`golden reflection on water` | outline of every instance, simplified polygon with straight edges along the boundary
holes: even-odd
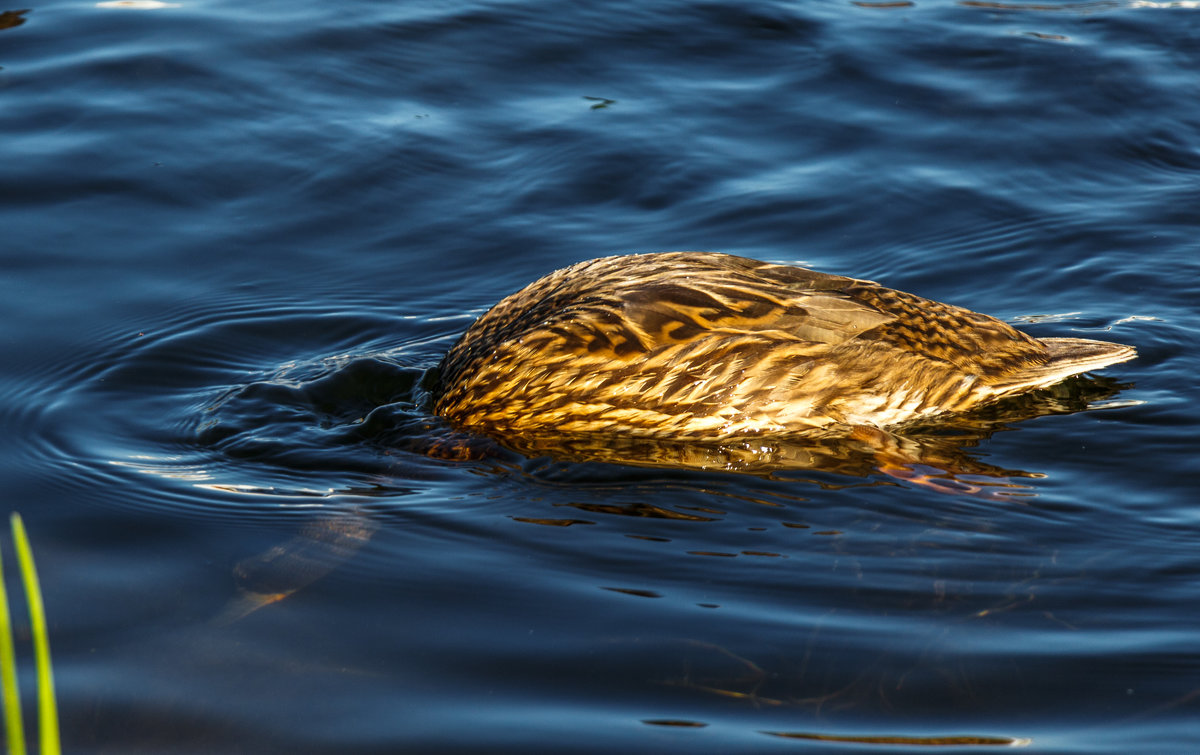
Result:
[[[1106,401],[1128,386],[1106,378],[1082,377],[941,421],[892,430],[861,427],[783,438],[741,438],[708,443],[703,442],[604,436],[541,436],[498,439],[501,444],[527,457],[549,457],[557,461],[610,463],[640,467],[725,471],[772,477],[803,471],[819,471],[860,478],[877,478],[881,473],[892,480],[935,492],[1007,499],[1034,495],[1030,487],[1017,481],[1045,477],[1040,472],[1000,467],[979,459],[972,451],[995,433],[1013,429],[1013,424],[1041,416],[1070,413],[1123,405]],[[571,505],[588,512],[705,521],[721,516],[717,510],[680,511],[646,503],[580,503]]]

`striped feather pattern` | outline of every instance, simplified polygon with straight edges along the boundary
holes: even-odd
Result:
[[[1130,347],[1076,339],[1088,357],[1062,353],[994,318],[859,280],[717,253],[676,252],[600,258],[557,270],[501,301],[475,322],[441,361],[434,411],[459,427],[495,434],[617,434],[646,438],[709,439],[746,435],[784,435],[837,425],[888,426],[944,412],[956,412],[1134,356]],[[1070,364],[1068,373],[1054,368],[1054,358]]]

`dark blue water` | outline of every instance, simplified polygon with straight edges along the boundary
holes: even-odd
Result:
[[[158,9],[49,2],[0,16],[0,474],[5,505],[24,514],[42,573],[67,750],[109,753],[672,752],[976,750],[1014,741],[1042,754],[1200,751],[1200,445],[1200,77],[1200,16],[1191,2],[865,3],[215,2],[183,1]],[[470,321],[503,295],[561,265],[607,253],[710,249],[852,275],[1000,316],[1039,336],[1088,336],[1136,345],[1140,358],[1037,398],[914,441],[920,463],[901,471],[832,453],[755,474],[499,452],[460,462],[429,451],[445,428],[428,415],[425,375]],[[250,613],[247,594],[293,593]]]

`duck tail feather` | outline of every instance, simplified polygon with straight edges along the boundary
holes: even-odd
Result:
[[[1049,386],[1075,375],[1133,359],[1138,355],[1135,348],[1124,344],[1076,338],[1044,338],[1040,341],[1047,347],[1048,358],[1045,363],[1027,368],[996,385],[992,388],[1008,393]]]

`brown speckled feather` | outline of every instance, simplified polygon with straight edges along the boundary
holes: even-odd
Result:
[[[789,434],[837,424],[890,425],[942,412],[961,410],[1134,356],[1129,346],[1058,338],[1055,359],[1082,352],[1071,344],[1090,344],[1091,355],[1065,372],[1056,369],[1049,346],[991,317],[882,287],[875,283],[716,253],[676,252],[600,258],[556,271],[501,301],[471,326],[440,364],[435,411],[459,426],[498,434],[543,433],[585,434],[608,433],[661,438],[714,438],[751,434]]]

